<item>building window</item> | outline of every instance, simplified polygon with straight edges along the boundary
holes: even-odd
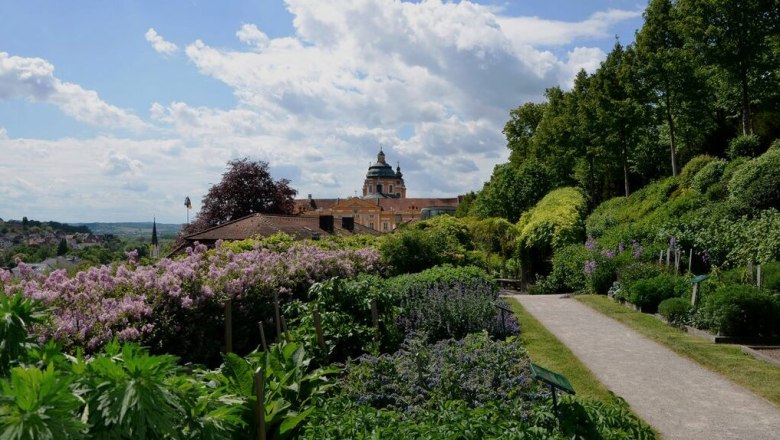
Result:
[[[393,185],[391,185],[393,184],[389,185],[389,193],[393,193]]]
[[[369,184],[368,189],[369,187],[368,191],[369,193],[373,193],[373,184]]]
[[[374,224],[375,223],[371,222],[370,221],[369,226],[371,229],[374,229]]]
[[[376,192],[381,194],[382,192],[382,184],[377,184],[377,190]]]
[[[384,231],[388,231],[389,230],[389,226],[387,222],[384,222],[383,225],[383,229]]]

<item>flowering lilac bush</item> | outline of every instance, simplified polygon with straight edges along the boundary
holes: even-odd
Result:
[[[46,276],[34,273],[24,264],[19,265],[22,276],[21,280],[0,279],[0,285],[7,295],[19,292],[54,308],[50,322],[39,330],[42,338],[60,341],[67,347],[81,347],[93,352],[114,337],[122,341],[137,341],[150,346],[154,350],[179,355],[188,360],[213,361],[220,351],[224,301],[233,299],[235,346],[237,350],[257,345],[257,322],[272,317],[273,293],[279,293],[282,301],[303,292],[313,283],[336,276],[345,277],[378,271],[379,253],[370,249],[333,251],[305,245],[296,245],[278,253],[261,247],[249,251],[236,253],[218,244],[217,249],[209,252],[202,244],[187,250],[187,255],[180,259],[162,259],[154,266],[138,266],[136,255],[128,254],[129,261],[117,267],[104,266],[79,273],[70,279],[61,269]]]

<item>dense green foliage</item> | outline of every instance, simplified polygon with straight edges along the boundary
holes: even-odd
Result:
[[[754,287],[743,285],[724,285],[711,294],[704,297],[702,307],[697,310],[695,318],[698,325],[725,335],[744,336],[770,336],[780,334],[780,301],[776,295],[772,295]]]
[[[447,215],[441,215],[425,221],[415,223],[409,227],[397,230],[394,234],[383,237],[379,248],[384,262],[398,274],[417,272],[441,264],[464,264],[468,262],[468,251],[473,250],[473,246],[468,228],[463,220]]]
[[[685,188],[689,188],[694,178],[701,170],[715,159],[714,157],[706,155],[700,155],[691,159],[683,168],[678,177],[678,182],[681,187]]]
[[[671,275],[659,275],[652,278],[638,280],[629,287],[629,300],[646,312],[655,312],[660,302],[666,299],[674,297],[682,297],[689,289],[689,284],[682,278]]]
[[[523,214],[517,225],[519,232],[518,241],[518,249],[524,261],[533,269],[532,261],[538,262],[549,259],[555,250],[572,243],[582,242],[584,238],[584,220],[586,209],[586,199],[578,189],[572,188],[560,188],[549,193],[530,210]]]
[[[682,325],[688,322],[692,307],[688,299],[677,297],[669,298],[662,301],[658,306],[658,313],[666,319],[670,323],[676,325]]]
[[[735,172],[729,184],[730,200],[736,205],[742,208],[755,209],[762,209],[771,208],[780,209],[780,162],[780,151],[772,150],[746,163]]]

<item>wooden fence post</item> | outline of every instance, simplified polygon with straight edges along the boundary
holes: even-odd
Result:
[[[378,310],[375,298],[374,300],[371,301],[371,310],[372,320],[375,331],[375,339],[378,341],[380,338],[380,331],[378,317]]]
[[[284,335],[285,340],[289,343],[290,339],[285,319],[283,315],[280,315],[280,319],[282,328],[282,331]]]
[[[276,335],[278,340],[281,340],[282,336],[282,331],[281,322],[280,315],[281,317],[280,310],[278,292],[274,292],[274,298],[275,316],[275,320],[277,335]]]
[[[258,435],[258,440],[266,440],[264,393],[264,373],[261,366],[255,371],[254,378],[256,393],[256,399],[255,412]]]
[[[689,252],[688,272],[688,273],[692,273],[692,265],[693,249],[691,248]]]
[[[233,353],[232,334],[232,300],[228,299],[225,303],[225,347],[226,345],[225,352],[228,353]]]
[[[264,352],[267,352],[267,344],[262,321],[258,322],[258,323],[260,334],[262,347]]]
[[[315,328],[317,340],[319,347],[324,350],[325,348],[325,344],[322,330],[321,323],[320,315],[317,309],[313,309],[313,317]]]

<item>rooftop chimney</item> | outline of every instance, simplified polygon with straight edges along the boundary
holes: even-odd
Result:
[[[319,215],[319,225],[320,229],[332,234],[334,231],[334,217],[331,215]]]
[[[354,232],[354,218],[352,217],[342,217],[341,220],[342,224],[342,228],[351,232]]]

